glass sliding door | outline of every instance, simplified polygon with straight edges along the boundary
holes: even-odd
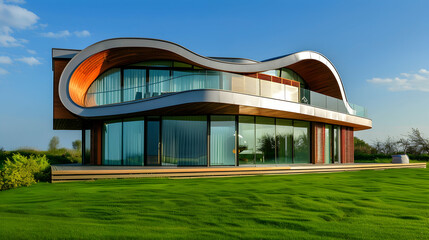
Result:
[[[277,157],[277,163],[280,164],[288,164],[293,163],[293,124],[292,120],[281,119],[277,119],[276,122],[276,129]]]
[[[131,165],[140,166],[144,165],[144,119],[130,119],[123,122],[123,165]]]
[[[205,166],[208,164],[207,159],[207,116],[176,116],[172,117],[162,117],[162,165],[194,166]]]
[[[106,122],[104,125],[103,143],[104,147],[103,156],[102,161],[103,159],[103,165],[122,165],[122,122],[120,121],[116,122],[112,121],[110,122]]]
[[[147,128],[146,149],[146,165],[151,166],[161,165],[160,158],[160,122],[159,118],[153,118],[149,117],[148,119],[147,117]]]
[[[327,164],[333,163],[332,162],[332,153],[331,149],[332,145],[331,141],[332,135],[332,125],[326,124],[325,125],[325,147],[324,151],[325,155],[324,158],[325,159],[324,163]]]
[[[255,148],[256,150],[255,141],[255,122],[254,124],[255,118],[252,116],[239,116],[239,121],[238,138],[239,144],[238,148],[239,156],[238,155],[240,165],[251,164],[255,164]]]
[[[84,158],[84,164],[86,165],[90,164],[91,160],[91,130],[89,129],[85,129],[84,132],[84,155],[83,160]]]
[[[334,163],[341,163],[341,127],[339,126],[334,126],[334,131],[333,129],[334,134],[333,143],[333,155]]]
[[[256,117],[256,164],[275,164],[275,151],[276,147],[275,138],[275,118],[261,117]]]
[[[294,141],[294,154],[293,159],[294,163],[310,163],[310,122],[300,121],[294,121],[294,132],[293,139],[294,137],[293,143]]]
[[[235,116],[210,116],[210,165],[227,165],[234,166],[236,157],[235,152],[235,140],[236,129],[235,122]]]

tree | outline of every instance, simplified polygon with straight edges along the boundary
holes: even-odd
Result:
[[[376,153],[378,154],[382,154],[384,151],[384,147],[382,142],[381,141],[377,139],[377,140],[374,141],[373,145],[372,145],[375,150]]]
[[[397,145],[398,143],[393,138],[389,136],[383,143],[383,150],[384,154],[393,154],[397,152]]]
[[[416,129],[412,128],[411,132],[408,135],[408,137],[412,147],[416,154],[420,154],[429,153],[429,139],[424,138],[423,136],[417,128]]]
[[[400,138],[397,143],[402,149],[402,152],[406,154],[411,150],[412,152],[412,148],[410,140],[406,138]]]
[[[59,145],[60,141],[59,142],[59,137],[55,136],[53,137],[52,137],[49,143],[49,151],[53,151],[58,150]]]
[[[371,154],[376,152],[376,150],[363,140],[356,137],[354,137],[354,150],[355,154]]]
[[[82,145],[82,144],[81,140],[76,140],[72,142],[72,146],[74,150],[78,150],[77,151],[81,149]]]

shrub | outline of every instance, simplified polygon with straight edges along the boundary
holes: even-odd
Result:
[[[20,154],[14,154],[11,161],[8,157],[1,168],[0,173],[0,190],[4,190],[17,187],[24,186],[28,186],[39,181],[48,181],[50,177],[50,166],[47,159],[45,155],[41,156],[36,156],[32,155],[28,157],[23,156]]]

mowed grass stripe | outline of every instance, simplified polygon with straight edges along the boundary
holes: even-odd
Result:
[[[314,239],[429,239],[429,169],[393,169],[381,171],[364,170],[366,171],[317,174],[221,178],[183,179],[148,178],[138,179],[100,180],[89,182],[58,183],[54,184],[41,183],[25,188],[21,188],[0,192],[0,239],[7,239],[202,239],[295,239],[299,238]]]

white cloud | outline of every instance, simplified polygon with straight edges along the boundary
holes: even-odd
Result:
[[[57,33],[52,32],[42,33],[42,36],[50,38],[60,38],[67,37],[71,35],[69,31],[67,30],[62,30],[64,31],[55,32]]]
[[[27,52],[34,55],[35,53],[36,55],[36,51],[34,50],[27,49]]]
[[[0,46],[7,47],[12,47],[21,46],[25,41],[22,39],[17,39],[12,36],[13,29],[27,29],[32,27],[38,21],[39,17],[32,12],[26,9],[19,6],[2,3],[4,2],[0,0]]]
[[[82,30],[84,31],[75,31],[74,34],[78,37],[88,37],[90,36],[90,32],[86,30]]]
[[[11,58],[7,56],[0,56],[0,64],[11,64],[13,62]]]
[[[75,31],[72,33],[68,30],[61,30],[63,31],[54,32],[50,32],[42,33],[42,36],[50,38],[63,38],[68,37],[73,35],[79,37],[88,37],[90,36],[90,32],[86,30],[79,31]]]
[[[4,75],[10,73],[8,71],[2,68],[0,68],[0,75]]]
[[[33,57],[23,57],[15,60],[23,62],[31,66],[41,64],[41,62],[35,58]]]
[[[18,4],[24,4],[27,2],[24,0],[5,0],[5,2],[13,3]]]
[[[429,71],[425,69],[421,69],[416,73],[401,73],[399,77],[391,78],[374,78],[367,80],[367,82],[384,86],[390,91],[404,91],[411,90],[429,92]]]

